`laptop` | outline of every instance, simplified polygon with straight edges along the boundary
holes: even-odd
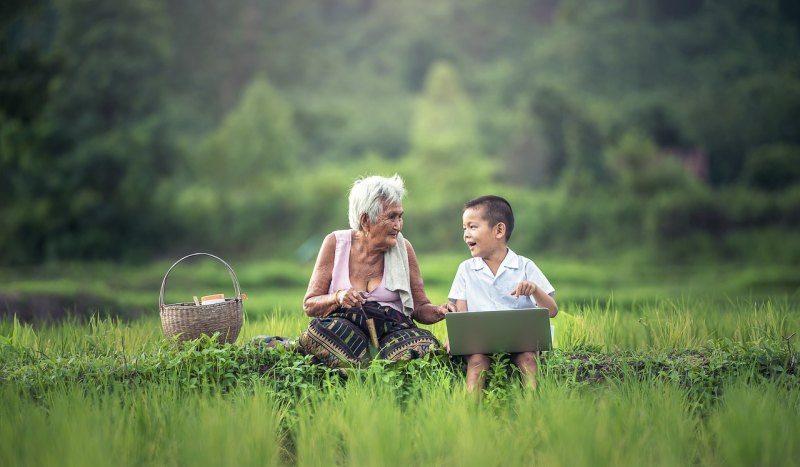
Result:
[[[446,326],[449,339],[450,354],[455,355],[484,354],[550,350],[552,346],[552,337],[548,310],[543,308],[456,312],[446,314]]]

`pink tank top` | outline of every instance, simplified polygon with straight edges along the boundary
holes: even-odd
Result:
[[[352,235],[352,230],[340,230],[334,232],[336,240],[334,263],[331,283],[329,289],[329,293],[333,293],[337,290],[350,288],[352,286],[349,277],[349,259],[351,247]],[[367,298],[368,301],[376,301],[382,306],[388,306],[398,311],[403,312],[402,304],[399,293],[388,290],[385,286],[385,270],[381,281],[377,288],[370,292]]]

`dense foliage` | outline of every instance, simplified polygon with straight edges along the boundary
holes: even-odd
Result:
[[[182,348],[175,348],[166,342],[156,352],[128,353],[124,351],[92,351],[74,354],[40,354],[14,344],[5,336],[0,342],[3,364],[0,370],[0,383],[13,385],[31,396],[40,396],[52,390],[82,384],[96,389],[110,389],[119,385],[173,384],[178,391],[209,389],[227,391],[252,384],[263,377],[276,395],[292,405],[311,391],[320,391],[351,379],[381,384],[394,389],[400,401],[417,396],[427,388],[442,384],[435,379],[447,379],[447,386],[461,385],[466,363],[441,351],[413,361],[397,363],[377,360],[364,369],[333,370],[313,361],[311,357],[252,345],[220,345],[207,338],[185,343]],[[604,353],[592,346],[564,351],[553,351],[542,360],[541,375],[550,382],[571,387],[628,379],[639,381],[659,380],[675,384],[690,392],[694,404],[701,407],[715,402],[724,383],[735,378],[750,379],[776,379],[797,387],[797,353],[787,353],[787,349],[768,345],[740,345],[729,340],[700,349],[664,351],[619,351]],[[487,376],[487,396],[506,400],[522,379],[519,371],[507,356],[495,355],[491,371]]]
[[[740,245],[763,240],[761,230],[788,243],[790,253],[760,252],[793,262],[800,258],[797,242],[800,168],[800,10],[788,0],[620,0],[591,3],[571,0],[455,1],[318,0],[305,2],[242,0],[231,2],[171,0],[42,0],[4,2],[0,17],[0,262],[10,264],[84,258],[137,258],[190,249],[286,256],[332,229],[343,227],[346,190],[357,175],[399,173],[409,182],[407,233],[419,250],[450,249],[458,246],[461,203],[489,191],[510,197],[521,214],[520,228],[530,231],[518,250],[580,253],[643,246],[678,261],[701,249],[716,257],[747,256]]]
[[[494,356],[481,402],[476,404],[464,391],[465,361],[439,351],[409,362],[373,361],[369,366],[340,373],[293,352],[261,346],[251,336],[303,326],[307,320],[298,310],[286,315],[272,309],[265,321],[247,320],[237,343],[220,345],[206,337],[175,346],[163,339],[156,317],[125,322],[114,319],[67,320],[52,326],[40,327],[0,318],[0,414],[6,423],[0,424],[0,455],[16,465],[104,464],[110,459],[122,465],[228,465],[472,464],[489,465],[777,465],[798,457],[796,435],[800,426],[800,397],[796,347],[797,305],[770,301],[760,305],[744,301],[721,308],[700,300],[689,303],[669,302],[642,307],[641,314],[594,306],[561,313],[555,320],[557,348],[541,356],[536,393],[523,390],[519,372],[507,356]]]

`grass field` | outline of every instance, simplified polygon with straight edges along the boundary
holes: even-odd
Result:
[[[565,260],[561,258],[537,258],[537,263],[556,288],[559,306],[564,310],[587,305],[611,306],[616,309],[629,310],[661,299],[676,300],[704,299],[716,301],[722,309],[733,299],[746,299],[755,303],[776,299],[800,304],[800,266],[783,264],[706,264],[687,266],[653,264],[640,259],[623,257],[603,260]],[[30,315],[36,317],[63,316],[65,310],[78,316],[98,313],[126,317],[157,316],[158,292],[163,278],[172,262],[162,261],[134,266],[123,266],[107,263],[65,263],[33,268],[0,269],[0,314],[10,315],[23,310],[15,309],[15,297],[21,297],[29,303],[41,303],[50,309],[35,309]],[[259,318],[276,310],[298,311],[314,264],[286,260],[252,261],[231,261],[242,289],[249,297],[244,310],[253,317]],[[200,257],[181,262],[170,274],[166,284],[165,302],[170,303],[191,301],[191,297],[217,293],[233,294],[233,285],[223,265],[212,259]],[[430,300],[438,304],[445,301],[458,264],[465,259],[465,255],[455,254],[420,255],[420,266]]]
[[[243,289],[251,297],[245,304],[246,320],[237,344],[221,346],[205,340],[177,348],[164,341],[154,301],[167,263],[128,270],[71,265],[55,271],[0,272],[7,293],[74,292],[74,288],[124,296],[129,306],[145,309],[137,319],[106,317],[77,312],[59,322],[21,322],[8,315],[0,321],[0,451],[4,465],[590,465],[800,465],[800,381],[797,370],[800,304],[792,270],[776,271],[738,268],[665,271],[622,268],[609,275],[609,265],[539,263],[557,288],[561,312],[555,320],[557,349],[542,356],[537,393],[524,392],[518,372],[504,356],[496,356],[482,401],[476,404],[463,390],[464,363],[439,352],[409,363],[376,363],[343,376],[293,353],[249,345],[250,338],[259,334],[296,336],[309,322],[299,309],[307,267],[288,264],[246,264],[236,269]],[[204,263],[182,278],[176,275],[170,302],[227,285],[215,267]],[[445,257],[421,265],[432,301],[444,301],[450,275],[461,258]],[[447,337],[442,323],[429,327],[439,338]]]

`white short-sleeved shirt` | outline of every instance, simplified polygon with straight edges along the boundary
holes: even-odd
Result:
[[[448,296],[449,300],[466,300],[469,311],[484,311],[508,309],[531,308],[537,305],[530,296],[513,297],[511,293],[520,281],[525,280],[533,282],[550,296],[554,296],[555,290],[539,268],[530,259],[516,254],[509,248],[506,255],[495,276],[482,258],[476,257],[465,260],[459,266]]]

